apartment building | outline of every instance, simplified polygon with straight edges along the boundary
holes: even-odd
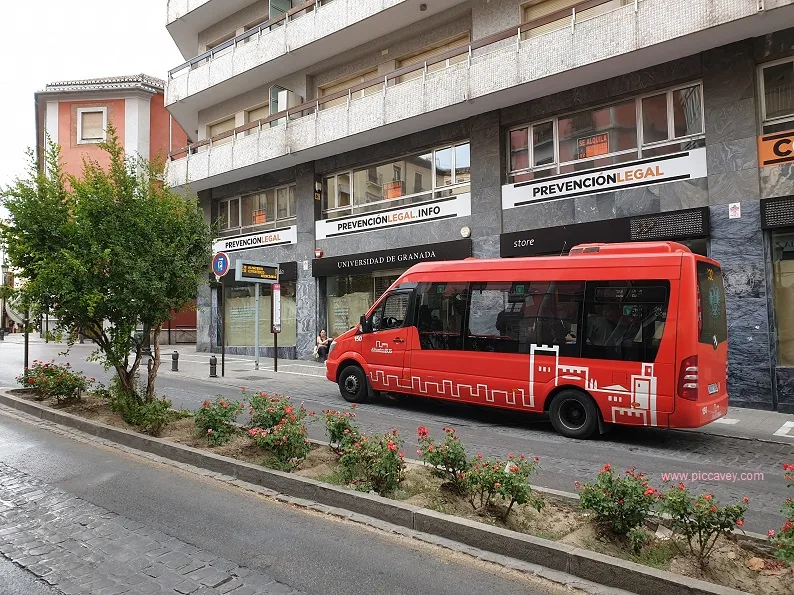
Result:
[[[280,357],[309,358],[321,327],[333,336],[349,329],[401,272],[422,260],[562,254],[578,242],[676,240],[723,263],[729,333],[729,391],[733,404],[791,412],[794,406],[794,0],[310,0],[168,0],[167,27],[187,62],[169,71],[165,106],[189,135],[190,143],[170,153],[168,183],[197,192],[207,217],[220,226],[215,251],[237,258],[281,263],[283,332],[279,339]],[[198,346],[205,351],[220,349],[219,319],[225,315],[228,351],[253,353],[253,289],[227,276],[223,289],[209,282],[199,289]],[[723,305],[705,298],[704,316],[719,316]],[[262,335],[265,355],[273,348],[269,333]]]

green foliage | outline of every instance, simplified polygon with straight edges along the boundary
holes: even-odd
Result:
[[[290,398],[282,395],[275,394],[270,396],[265,393],[254,393],[250,399],[249,412],[251,415],[251,427],[267,429],[275,427],[282,420],[291,416],[296,418],[301,421],[306,418],[307,412],[302,404],[296,408]],[[243,399],[246,400],[247,394],[243,389]]]
[[[544,500],[533,492],[529,484],[529,477],[537,471],[538,457],[530,461],[522,455],[518,457],[509,456],[507,462],[490,459],[483,459],[482,455],[477,455],[474,463],[465,474],[470,503],[475,510],[487,513],[497,495],[508,504],[507,508],[501,519],[506,520],[514,504],[530,504],[539,511],[545,506]]]
[[[344,444],[344,449],[339,461],[345,483],[349,484],[361,491],[374,491],[380,495],[384,496],[395,491],[403,479],[405,470],[404,456],[400,449],[403,444],[396,429],[382,436],[369,436],[364,434],[360,435],[357,441]]]
[[[233,435],[237,433],[238,429],[235,423],[236,416],[244,409],[243,403],[218,397],[214,402],[205,401],[200,409],[194,416],[194,423],[199,434],[207,437],[208,442],[215,446],[223,444],[231,439]]]
[[[628,536],[633,529],[642,527],[647,517],[660,495],[656,489],[649,486],[645,473],[638,473],[634,468],[627,470],[623,476],[614,473],[609,463],[602,468],[594,483],[577,484],[577,488],[581,490],[580,505],[583,510],[590,510],[594,513],[596,522],[616,535]]]
[[[418,432],[419,448],[417,452],[425,463],[433,467],[433,474],[444,480],[459,494],[465,496],[468,488],[466,473],[470,466],[465,449],[453,428],[444,428],[445,435],[443,443],[438,446],[429,435],[427,428],[419,425]]]
[[[360,428],[351,422],[356,416],[355,412],[351,411],[347,412],[341,412],[334,410],[324,410],[323,417],[329,439],[329,446],[337,455],[341,455],[352,444],[359,441],[361,435]]]
[[[778,532],[771,530],[768,532],[771,541],[775,548],[776,557],[780,560],[790,565],[794,564],[794,500],[790,497],[785,500],[783,511],[786,520]],[[783,464],[785,478],[790,482],[794,482],[794,464]],[[789,483],[788,488],[794,488],[794,483]]]
[[[708,564],[710,555],[720,535],[730,535],[734,527],[743,525],[748,499],[744,498],[741,504],[720,506],[712,495],[707,493],[694,497],[682,483],[668,490],[661,501],[661,510],[670,516],[673,530],[687,540],[690,552],[698,561],[703,568]]]
[[[306,435],[307,433],[305,422],[292,415],[284,418],[272,428],[253,428],[249,430],[249,435],[257,445],[266,449],[275,455],[278,466],[281,470],[291,471],[299,467],[311,450],[311,444]]]
[[[162,164],[127,158],[112,127],[108,127],[108,141],[100,145],[110,162],[107,170],[93,160],[85,160],[80,177],[67,176],[61,167],[59,147],[49,143],[40,170],[31,152],[28,174],[0,192],[0,201],[10,214],[7,222],[0,224],[0,243],[6,246],[9,261],[26,281],[20,290],[20,300],[31,309],[31,319],[48,312],[57,323],[55,334],[74,342],[74,329],[80,329],[98,345],[95,358],[116,371],[123,390],[136,400],[144,399],[136,392],[134,378],[142,360],[143,337],[157,333],[172,311],[182,309],[195,297],[196,289],[210,259],[212,233],[194,199],[186,199],[162,183]],[[145,400],[153,400],[156,366],[146,390]],[[144,335],[134,332],[140,326]]]
[[[33,365],[25,369],[22,375],[16,378],[17,382],[24,387],[35,391],[38,399],[55,398],[59,404],[64,404],[79,400],[82,392],[89,389],[93,380],[89,381],[84,375],[73,372],[70,363],[62,364],[57,364],[53,361],[45,362],[34,360]]]
[[[94,392],[108,401],[112,410],[120,414],[125,421],[142,432],[154,436],[159,436],[167,425],[178,419],[185,417],[185,412],[171,410],[172,405],[171,401],[165,398],[156,398],[150,401],[140,402],[134,398],[121,387],[118,378],[113,378],[111,387],[107,389],[101,385]]]

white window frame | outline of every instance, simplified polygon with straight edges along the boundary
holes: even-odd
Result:
[[[771,119],[767,119],[766,108],[766,98],[764,76],[764,69],[786,63],[792,63],[792,70],[794,70],[794,56],[768,62],[758,65],[758,81],[760,102],[760,126],[762,135],[765,126],[772,126],[790,121],[794,129],[794,112],[788,116],[783,116]]]
[[[106,141],[107,134],[107,107],[86,107],[77,109],[77,144],[98,144]],[[103,115],[103,122],[102,127],[103,133],[101,139],[84,139],[82,121],[84,113],[95,113],[100,111]]]
[[[322,213],[323,220],[329,219],[328,215],[334,213],[342,211],[349,211],[351,215],[356,215],[358,210],[364,208],[371,208],[375,203],[384,205],[378,211],[388,209],[394,203],[419,196],[428,195],[428,199],[415,203],[411,205],[421,204],[438,200],[437,193],[455,189],[471,184],[471,180],[457,182],[456,147],[468,144],[471,150],[471,139],[465,139],[429,149],[424,152],[410,153],[372,164],[362,165],[346,170],[322,176],[324,188],[326,180],[333,178],[334,197],[333,204],[337,204],[338,198],[338,176],[348,174],[350,182],[350,205],[346,206],[329,207],[330,202],[328,196],[323,196],[324,206]],[[356,198],[354,190],[354,176],[355,172],[391,164],[412,156],[429,154],[431,158],[431,188],[423,192],[414,192],[398,197],[360,205],[356,204]],[[436,164],[435,153],[447,149],[451,151],[452,183],[442,186],[436,186]],[[368,213],[377,211],[366,210]],[[409,180],[404,180],[407,185]]]
[[[703,86],[701,79],[632,97],[635,102],[635,113],[637,136],[635,149],[617,151],[597,156],[600,159],[635,153],[638,159],[643,158],[643,150],[648,151],[662,147],[698,140],[705,138],[705,116]],[[535,172],[551,171],[550,175],[560,174],[560,168],[581,162],[582,160],[559,162],[559,120],[584,111],[593,111],[614,106],[632,99],[625,99],[596,105],[582,110],[578,110],[526,124],[510,127],[507,134],[507,173],[509,181],[517,176]],[[701,131],[681,137],[674,137],[674,116],[672,100],[674,92],[696,86],[700,88]],[[645,144],[643,140],[642,99],[666,93],[668,137],[666,140]],[[534,167],[534,149],[532,139],[532,130],[534,126],[548,123],[553,122],[554,148],[554,163]],[[511,170],[511,156],[510,133],[527,128],[528,134],[528,161],[529,167],[518,170]]]

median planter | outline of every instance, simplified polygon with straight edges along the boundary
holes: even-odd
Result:
[[[225,443],[211,448],[205,436],[197,436],[191,419],[180,420],[166,427],[160,439],[136,433],[94,397],[85,397],[82,402],[57,409],[30,400],[31,394],[0,394],[0,402],[26,412],[134,448],[242,480],[300,500],[289,500],[296,504],[318,503],[366,516],[591,580],[608,586],[649,594],[733,593],[744,592],[791,595],[792,570],[757,556],[765,544],[752,541],[747,548],[738,540],[720,537],[708,567],[702,569],[692,558],[678,552],[668,534],[660,529],[654,545],[636,554],[598,530],[590,514],[581,512],[575,502],[560,496],[545,498],[541,512],[532,503],[516,504],[503,521],[506,502],[494,500],[487,508],[476,511],[468,500],[418,462],[408,461],[400,485],[386,497],[358,491],[341,484],[344,480],[335,449],[315,441],[299,468],[292,473],[268,468],[275,456],[258,447],[242,430]],[[657,521],[649,521],[646,530],[653,533]]]

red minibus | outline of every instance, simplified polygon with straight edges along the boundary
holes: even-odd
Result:
[[[326,377],[339,385],[343,398],[358,403],[378,392],[406,394],[537,413],[548,413],[555,430],[568,437],[587,438],[613,424],[677,428],[700,427],[727,414],[727,332],[724,285],[719,262],[692,253],[688,248],[673,241],[578,245],[567,256],[428,262],[415,265],[394,282],[356,326],[334,340],[327,361]]]

